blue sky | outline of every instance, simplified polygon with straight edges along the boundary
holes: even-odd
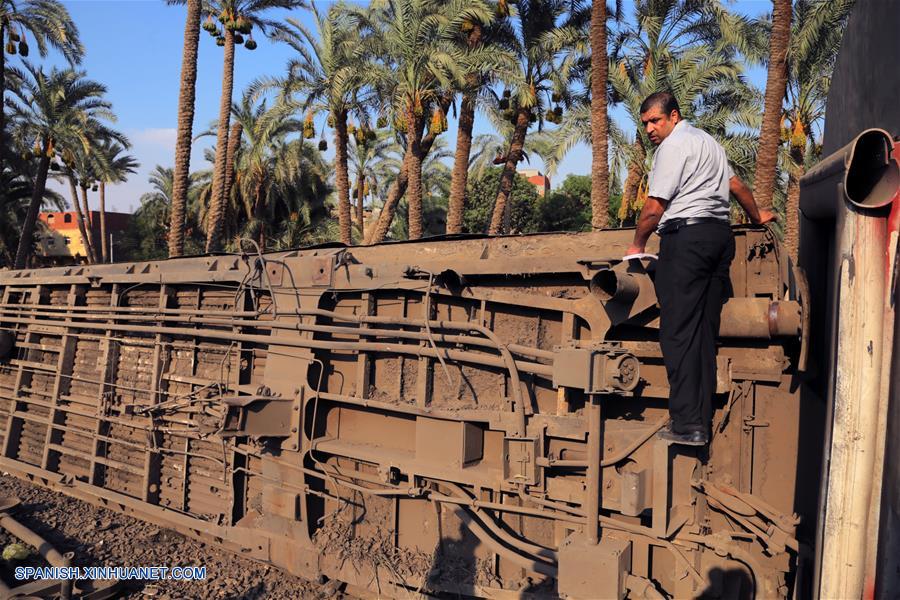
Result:
[[[80,32],[87,53],[81,66],[90,78],[105,84],[118,119],[116,127],[129,137],[133,145],[131,152],[141,163],[139,170],[124,183],[107,187],[107,209],[130,212],[139,207],[141,195],[151,189],[146,179],[157,164],[169,167],[173,165],[185,9],[181,6],[169,6],[161,0],[63,0]],[[221,89],[222,51],[208,34],[201,29],[194,134],[204,130],[217,118]],[[234,98],[239,99],[242,89],[259,76],[281,74],[292,52],[284,45],[272,43],[260,35],[254,35],[259,45],[255,52],[239,47],[236,52]],[[569,174],[588,174],[591,160],[589,146],[580,146],[573,149],[562,163],[553,181],[555,187]],[[771,11],[770,0],[750,0],[728,4],[737,11],[755,16]],[[195,142],[191,170],[207,169],[210,165],[203,160],[203,148],[214,144],[212,137]],[[765,75],[761,68],[748,71],[749,78],[760,87],[764,87]],[[29,60],[42,64],[63,64],[54,54],[42,60],[34,50]],[[446,137],[449,145],[453,147],[457,126],[451,117]],[[484,118],[476,120],[476,134],[491,131]],[[309,13],[301,10],[291,15],[312,26]],[[542,168],[541,160],[532,156],[531,164],[519,167]],[[67,189],[57,184],[57,188],[68,199]],[[327,3],[319,2],[320,9],[327,8]],[[274,12],[271,17],[288,15]]]

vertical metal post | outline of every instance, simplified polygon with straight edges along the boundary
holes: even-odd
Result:
[[[826,497],[819,593],[820,598],[858,597],[863,594],[868,534],[877,537],[877,528],[868,521],[879,517],[872,512],[873,488],[878,487],[872,476],[876,471],[877,440],[881,437],[879,418],[881,398],[882,357],[884,329],[886,214],[871,214],[849,207],[838,211],[836,269],[838,292],[833,402],[833,418]]]
[[[588,437],[587,442],[588,461],[587,480],[587,497],[585,506],[586,520],[585,534],[589,543],[595,544],[599,543],[599,519],[601,476],[601,457],[602,453],[601,434],[601,408],[599,399],[597,395],[592,395],[585,406],[585,413],[587,420]]]

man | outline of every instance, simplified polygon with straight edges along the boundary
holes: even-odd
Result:
[[[661,237],[659,258],[656,268],[655,285],[661,312],[659,337],[670,388],[669,408],[671,420],[669,429],[661,432],[660,436],[675,443],[700,446],[708,444],[716,377],[716,355],[715,340],[719,329],[721,306],[730,293],[729,267],[736,251],[729,221],[731,192],[754,224],[760,224],[775,220],[772,212],[758,209],[750,189],[732,173],[723,148],[708,134],[690,125],[681,115],[677,102],[670,92],[656,92],[641,104],[641,120],[651,141],[658,146],[648,181],[648,197],[642,210],[628,255],[642,253],[654,228]]]

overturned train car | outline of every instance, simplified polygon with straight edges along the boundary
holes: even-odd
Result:
[[[712,445],[706,450],[670,445],[655,435],[667,420],[667,383],[657,338],[658,316],[651,263],[620,261],[631,231],[458,239],[352,248],[336,247],[0,273],[0,466],[4,471],[208,541],[307,578],[339,581],[352,590],[402,598],[412,592],[502,598],[530,594],[576,598],[747,597],[789,597],[797,585],[805,544],[814,530],[818,440],[801,440],[801,420],[816,420],[817,407],[805,407],[796,383],[807,353],[804,287],[770,230],[738,226],[731,297],[722,310]]]

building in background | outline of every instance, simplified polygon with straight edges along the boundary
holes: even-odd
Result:
[[[544,197],[549,191],[551,186],[549,177],[545,176],[538,169],[524,169],[516,171],[518,174],[526,178],[537,190],[539,196]]]
[[[35,257],[42,265],[84,264],[87,262],[86,244],[78,227],[77,212],[40,212],[39,219],[46,226],[41,229],[38,251]],[[117,241],[128,226],[131,215],[126,213],[106,212],[107,235],[109,236],[110,262],[115,262]],[[100,225],[100,213],[92,210],[88,216],[91,237],[95,246],[99,251],[101,238]]]

